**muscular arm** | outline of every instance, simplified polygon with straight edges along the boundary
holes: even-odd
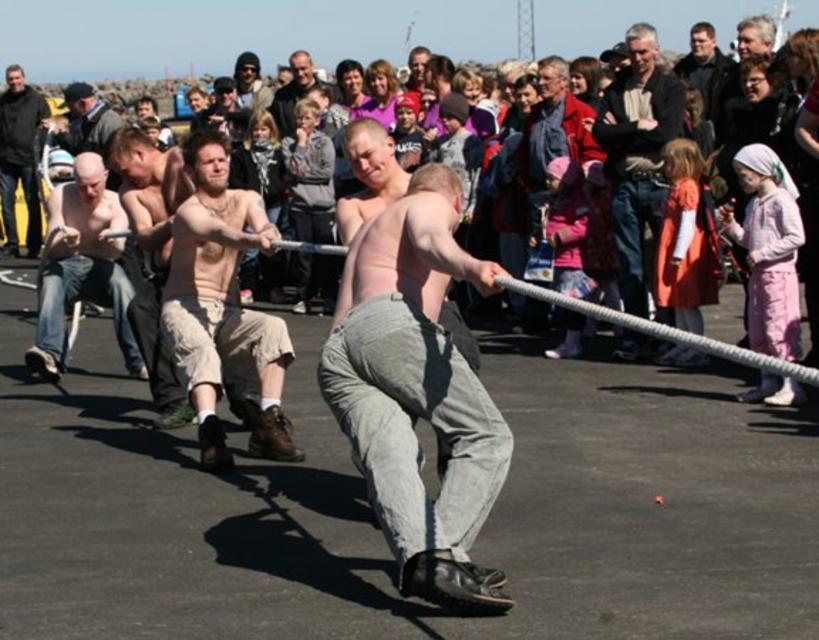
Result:
[[[126,242],[125,238],[119,238],[111,240],[107,240],[107,234],[111,232],[123,231],[129,229],[129,222],[127,214],[115,198],[111,205],[115,212],[108,227],[100,232],[98,237],[102,244],[101,252],[104,257],[114,260],[120,257],[124,251]]]
[[[162,193],[165,204],[168,211],[173,214],[180,205],[195,192],[195,188],[189,175],[184,170],[184,162],[181,151],[179,147],[175,147],[167,152],[165,175],[162,185]]]
[[[342,321],[353,305],[353,287],[354,271],[361,241],[360,235],[352,243],[347,257],[345,263],[337,297],[336,307],[331,327],[334,328]]]
[[[356,236],[363,222],[358,205],[358,201],[350,198],[342,198],[337,202],[336,217],[336,221],[341,239],[343,244],[349,245]]]
[[[247,217],[245,223],[245,228],[250,227],[258,234],[265,235],[271,241],[281,240],[281,235],[276,225],[269,221],[266,211],[263,198],[258,193],[251,191],[245,191],[242,196],[247,202]],[[271,255],[277,251],[277,249],[261,249],[265,255]]]
[[[209,215],[203,208],[192,203],[185,203],[178,210],[172,222],[174,236],[188,236],[200,241],[214,241],[227,247],[241,250],[254,249],[269,249],[270,245],[266,236],[255,233],[247,233],[239,229],[233,228],[217,217]]]
[[[461,249],[452,235],[457,219],[456,213],[452,209],[451,203],[441,196],[430,194],[430,196],[409,206],[406,216],[405,231],[419,258],[431,268],[459,279],[469,280],[485,295],[502,290],[494,284],[494,276],[507,273],[498,265],[491,262],[478,260]]]
[[[145,251],[158,251],[167,242],[171,239],[171,226],[173,215],[155,225],[149,211],[139,200],[137,191],[132,190],[120,191],[120,202],[130,222],[138,246]]]
[[[66,185],[59,185],[51,194],[48,199],[46,207],[47,213],[47,231],[44,252],[44,256],[48,259],[58,259],[66,257],[74,253],[65,245],[65,234],[63,230],[65,222],[62,212],[63,202],[63,191]]]

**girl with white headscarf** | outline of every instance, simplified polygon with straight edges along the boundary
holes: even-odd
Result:
[[[774,151],[762,144],[754,144],[741,148],[732,161],[743,192],[753,195],[746,208],[744,224],[740,227],[731,213],[723,212],[722,221],[726,234],[749,251],[747,261],[751,269],[748,296],[748,329],[751,348],[755,351],[790,361],[796,360],[801,356],[800,339],[800,298],[798,278],[795,267],[798,248],[806,242],[797,202],[799,193],[787,169]],[[786,377],[780,389],[777,377],[763,372],[760,386],[738,396],[740,402],[762,402],[774,406],[795,406],[805,403],[805,393],[795,380]]]

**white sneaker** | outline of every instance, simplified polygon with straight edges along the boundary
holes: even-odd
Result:
[[[307,304],[303,301],[298,301],[292,308],[292,313],[296,314],[303,315],[308,313],[308,309]]]
[[[792,407],[804,405],[807,401],[805,394],[801,389],[795,391],[791,389],[783,388],[774,394],[764,399],[764,403],[769,406],[784,407]]]
[[[761,403],[771,396],[776,393],[774,390],[761,387],[758,387],[737,395],[736,397],[738,401],[742,403],[753,404]]]
[[[565,342],[554,349],[549,349],[544,352],[544,356],[549,359],[576,359],[582,357],[582,347],[579,345],[570,345]]]
[[[56,360],[51,354],[36,346],[33,346],[25,352],[25,361],[28,368],[31,372],[39,375],[44,381],[51,382],[55,382],[59,381],[61,374],[59,367]]]
[[[251,289],[244,289],[240,291],[240,300],[242,304],[250,304],[254,302],[254,298],[253,293]]]

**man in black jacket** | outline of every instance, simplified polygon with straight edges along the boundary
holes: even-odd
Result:
[[[286,137],[295,137],[296,128],[295,103],[307,96],[309,91],[318,85],[323,85],[329,87],[333,95],[333,103],[338,102],[340,97],[337,86],[323,82],[315,77],[315,68],[310,55],[307,51],[299,50],[290,55],[289,63],[294,79],[288,84],[277,91],[272,104],[269,109],[274,118],[282,140]]]
[[[2,200],[3,220],[7,242],[2,250],[3,255],[19,257],[19,243],[15,213],[15,193],[18,181],[22,180],[28,211],[28,225],[26,240],[29,258],[39,257],[42,240],[41,212],[34,155],[34,145],[37,128],[46,125],[46,121],[50,116],[50,111],[44,97],[26,84],[25,71],[18,65],[11,65],[6,70],[7,91],[0,97],[0,196]]]
[[[676,77],[664,74],[656,68],[656,59],[660,49],[655,28],[645,23],[637,23],[626,32],[626,44],[631,62],[630,69],[606,89],[603,106],[593,128],[593,136],[607,152],[605,167],[606,174],[613,182],[612,212],[615,236],[621,263],[621,290],[626,312],[648,318],[647,292],[652,279],[650,273],[644,273],[643,239],[645,226],[649,225],[655,238],[659,237],[660,222],[668,191],[662,171],[661,151],[665,143],[681,135],[686,102],[685,87]],[[649,355],[644,342],[636,334],[628,334],[623,344],[613,355],[617,360],[630,361]]]
[[[723,105],[727,99],[739,95],[739,84],[733,81],[735,62],[722,54],[717,44],[715,27],[707,22],[698,22],[690,29],[690,42],[691,52],[679,61],[674,68],[675,75],[702,94],[704,106],[704,118],[712,123],[715,130],[720,130],[720,119]]]

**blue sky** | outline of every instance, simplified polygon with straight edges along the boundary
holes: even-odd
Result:
[[[260,0],[177,2],[151,0],[123,3],[98,0],[20,3],[4,0],[0,12],[3,31],[0,64],[22,63],[31,82],[86,80],[96,81],[104,78],[163,77],[165,65],[173,75],[186,75],[192,61],[197,73],[230,74],[237,54],[248,49],[260,54],[263,69],[272,70],[295,49],[307,48],[318,65],[334,68],[340,59],[351,56],[365,64],[381,56],[398,65],[406,60],[406,33],[412,23],[411,45],[423,44],[458,61],[470,59],[492,62],[517,55],[517,1],[416,0],[412,2],[297,0]],[[705,18],[717,27],[719,44],[725,50],[741,17],[773,10],[776,3],[751,0],[688,0],[680,2],[590,0],[571,2],[535,0],[535,37],[537,58],[554,53],[565,56],[594,55],[622,38],[624,30],[635,21],[649,21],[659,29],[662,47],[685,52],[689,25]],[[787,26],[790,31],[819,26],[819,1],[801,0]]]

